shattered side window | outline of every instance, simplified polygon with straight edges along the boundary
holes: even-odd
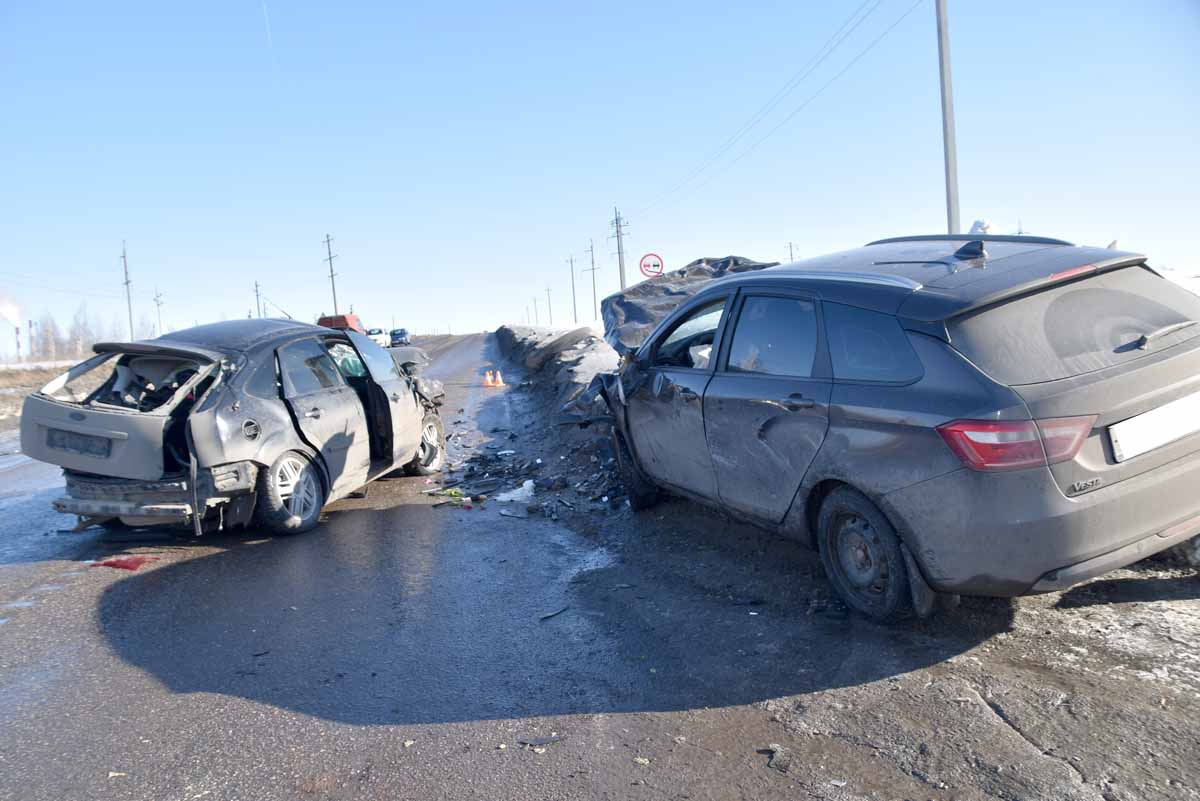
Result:
[[[92,398],[102,386],[109,384],[118,361],[115,354],[107,354],[102,356],[96,356],[73,367],[66,373],[53,380],[42,389],[42,394],[59,401],[71,403],[82,403]]]
[[[698,369],[708,369],[712,356],[712,349],[727,300],[722,298],[697,309],[679,323],[675,327],[657,347],[653,364],[657,366],[668,366]]]

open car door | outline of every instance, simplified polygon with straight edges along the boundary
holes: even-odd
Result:
[[[391,355],[365,335],[354,332],[346,332],[363,361],[390,414],[393,466],[398,467],[412,460],[419,446],[423,415],[423,409],[408,378],[401,373]]]

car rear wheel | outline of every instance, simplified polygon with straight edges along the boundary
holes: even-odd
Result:
[[[613,449],[616,456],[616,463],[619,476],[627,492],[631,508],[641,510],[653,506],[659,499],[659,489],[641,471],[636,464],[623,436],[614,429],[613,434]]]
[[[435,411],[428,411],[422,422],[422,430],[420,444],[417,453],[413,460],[403,467],[406,474],[416,476],[427,476],[439,473],[442,469],[445,462],[445,445],[444,428],[439,414]]]
[[[907,570],[899,538],[887,519],[869,499],[851,487],[839,487],[831,492],[821,505],[817,533],[820,555],[826,573],[843,601],[851,608],[879,622],[890,622],[907,617],[913,611]]]
[[[323,487],[315,465],[299,452],[289,451],[282,454],[267,470],[260,472],[257,506],[258,522],[278,534],[293,534],[311,529],[318,522],[325,498]]]

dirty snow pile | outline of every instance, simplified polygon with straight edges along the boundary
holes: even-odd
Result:
[[[618,365],[618,354],[602,339],[599,331],[589,326],[566,330],[555,328],[531,326],[503,326],[496,332],[502,352],[508,359],[522,364],[539,383],[548,384],[555,389],[558,407],[571,403],[587,388],[593,377],[599,373],[615,371]]]

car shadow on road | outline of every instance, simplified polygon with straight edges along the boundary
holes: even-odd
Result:
[[[885,679],[935,664],[966,651],[1012,625],[1011,606],[986,602],[941,620],[888,627],[792,604],[783,588],[824,579],[804,576],[810,565],[802,551],[772,553],[769,562],[753,565],[760,599],[736,598],[664,574],[662,565],[636,563],[551,521],[500,519],[494,509],[448,510],[415,503],[392,508],[345,510],[336,526],[325,525],[305,535],[282,539],[221,538],[222,551],[134,573],[106,589],[95,612],[98,627],[115,653],[177,693],[218,693],[325,719],[363,725],[433,723],[585,713],[662,711],[738,705]]]
[[[1195,574],[1189,575],[1101,579],[1072,588],[1064,593],[1055,604],[1056,608],[1067,609],[1101,605],[1108,606],[1122,604],[1161,601],[1182,601],[1200,599],[1200,584]]]

